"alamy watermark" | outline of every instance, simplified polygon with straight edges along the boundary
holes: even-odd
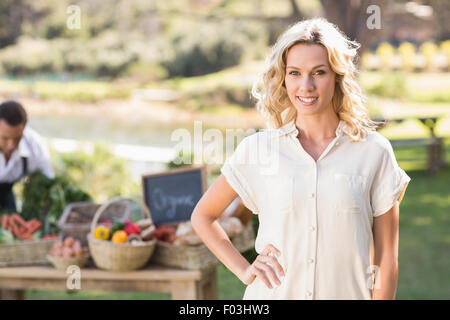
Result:
[[[381,29],[381,10],[380,6],[376,5],[369,5],[366,10],[366,13],[370,15],[369,16],[366,21],[366,25],[369,30],[377,29]]]
[[[258,165],[261,169],[263,174],[273,174],[277,173],[279,161],[279,141],[276,137],[275,131],[270,131],[265,134],[256,134],[248,144],[242,141],[235,143],[240,137],[254,135],[257,131],[254,129],[245,130],[241,129],[226,129],[225,134],[220,130],[213,128],[203,130],[203,126],[202,121],[195,120],[194,125],[193,136],[187,128],[179,128],[173,131],[171,135],[171,141],[178,142],[174,148],[179,156],[173,161],[176,165],[186,164],[185,165],[195,164],[197,165],[206,164],[210,165],[217,164],[223,164],[228,157],[232,157],[233,163],[237,165]]]
[[[68,16],[66,21],[66,25],[69,30],[77,30],[81,29],[81,8],[77,5],[71,5],[66,8],[66,13],[70,16]]]
[[[375,289],[379,290],[381,287],[381,272],[379,266],[375,265],[371,265],[367,268],[366,272],[370,275],[368,279],[367,280],[367,287],[372,290]]]
[[[81,271],[78,265],[71,265],[67,267],[66,272],[69,275],[66,282],[66,286],[68,290],[80,290],[81,288]]]

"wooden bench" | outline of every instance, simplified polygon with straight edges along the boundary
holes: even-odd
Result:
[[[446,165],[445,158],[444,145],[443,138],[426,138],[422,139],[397,139],[389,140],[394,148],[402,148],[421,147],[423,146],[427,148],[427,165],[428,169],[431,173],[435,173]]]
[[[446,166],[445,156],[444,141],[443,137],[436,137],[435,132],[437,121],[443,117],[435,116],[431,117],[410,117],[387,119],[372,119],[376,121],[383,121],[386,123],[381,127],[379,129],[383,128],[394,123],[402,123],[403,121],[412,119],[420,121],[430,132],[430,138],[410,139],[395,139],[389,140],[394,148],[402,148],[423,147],[427,147],[427,166],[430,173],[436,173],[440,169]]]
[[[128,272],[114,272],[91,268],[81,269],[80,284],[80,290],[93,290],[141,292],[162,292],[171,294],[172,299],[179,300],[191,299],[212,300],[217,300],[217,283],[216,266],[203,270],[187,270],[164,267],[152,264],[144,269]],[[62,290],[67,291],[67,280],[70,275],[51,266],[32,266],[28,267],[12,267],[0,268],[0,299],[25,299],[25,289],[48,290]]]

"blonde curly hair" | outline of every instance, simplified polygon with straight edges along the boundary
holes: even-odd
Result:
[[[285,31],[278,39],[266,60],[266,66],[253,86],[251,92],[253,96],[257,101],[257,109],[269,122],[274,129],[278,129],[287,123],[296,119],[297,113],[288,96],[284,82],[286,70],[286,60],[289,49],[298,44],[319,44],[325,47],[328,53],[329,64],[336,75],[336,85],[332,102],[333,108],[337,115],[349,128],[347,134],[353,142],[365,139],[368,132],[376,129],[380,123],[371,120],[367,109],[364,105],[366,100],[356,79],[358,71],[355,64],[360,44],[350,40],[333,24],[322,18],[315,18],[298,22]]]

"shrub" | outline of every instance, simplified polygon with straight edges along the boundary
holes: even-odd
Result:
[[[266,43],[265,36],[261,33],[263,28],[256,28],[255,25],[245,26],[239,24],[225,23],[221,24],[211,24],[206,28],[197,24],[173,35],[170,41],[170,47],[166,47],[165,58],[161,62],[164,67],[168,70],[169,77],[183,76],[186,77],[201,75],[218,71],[239,64],[248,50],[254,52],[258,51],[255,47],[259,47]],[[247,55],[252,56],[248,51]]]
[[[370,94],[390,98],[402,98],[406,96],[407,92],[406,81],[404,75],[400,73],[395,73],[393,74],[387,74],[383,75],[380,81],[376,84],[368,88],[367,91]]]
[[[385,69],[390,69],[391,65],[391,60],[395,53],[395,50],[393,46],[386,42],[383,42],[377,47],[376,52],[377,55],[381,61],[382,68]]]
[[[426,58],[427,66],[428,69],[434,69],[435,65],[434,60],[436,53],[437,55],[438,49],[437,45],[431,42],[424,42],[419,48],[420,53]]]
[[[81,150],[69,153],[58,153],[52,152],[53,166],[57,174],[63,175],[73,184],[79,186],[90,194],[96,202],[103,202],[110,198],[120,195],[129,196],[140,194],[140,188],[139,184],[132,181],[129,167],[127,161],[124,159],[114,156],[106,144],[98,143],[91,154]]]
[[[408,71],[414,69],[414,65],[415,47],[412,43],[408,42],[402,42],[398,48],[397,50],[403,61],[403,69]]]

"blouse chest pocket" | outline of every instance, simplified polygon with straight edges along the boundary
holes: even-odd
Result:
[[[357,175],[351,175],[347,174],[335,173],[334,176],[334,183],[335,187],[336,197],[335,207],[338,213],[342,212],[355,213],[361,213],[364,207],[364,197],[366,186],[366,177]]]
[[[271,176],[266,179],[265,188],[266,189],[265,200],[267,207],[270,211],[274,211],[283,213],[293,212],[294,189],[294,176]]]

